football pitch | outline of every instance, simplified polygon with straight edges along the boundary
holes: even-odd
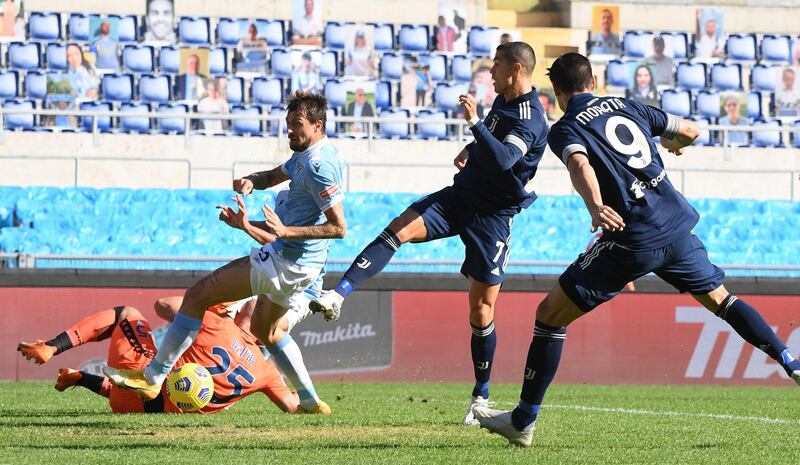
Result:
[[[585,464],[675,463],[692,464],[800,464],[800,389],[788,386],[782,388],[734,387],[552,385],[539,419],[532,447],[525,449],[511,447],[500,437],[461,423],[470,389],[466,385],[438,384],[318,383],[318,391],[335,409],[331,417],[284,414],[258,393],[217,415],[111,414],[105,400],[79,387],[58,394],[49,382],[4,382],[0,384],[0,464],[197,464],[254,464],[258,463],[303,464],[428,464],[496,463]],[[492,394],[502,408],[510,408],[519,393],[517,385],[495,385]]]

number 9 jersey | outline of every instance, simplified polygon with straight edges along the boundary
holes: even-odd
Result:
[[[619,245],[635,249],[654,249],[668,244],[690,232],[699,220],[699,215],[673,186],[668,178],[654,138],[660,136],[672,139],[679,129],[680,119],[659,109],[632,100],[613,97],[597,97],[586,93],[575,95],[570,99],[564,116],[552,126],[548,138],[549,147],[566,165],[570,156],[579,153],[586,154],[598,180],[603,202],[621,215],[626,225],[624,231],[604,232],[604,240],[612,240]]]

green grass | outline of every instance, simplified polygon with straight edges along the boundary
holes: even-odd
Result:
[[[318,390],[334,409],[333,417],[283,415],[260,394],[246,399],[228,411],[215,415],[112,415],[105,400],[80,388],[58,393],[45,382],[0,383],[0,464],[127,464],[196,463],[225,465],[267,463],[333,464],[522,463],[652,464],[656,463],[707,464],[800,464],[800,390],[795,388],[553,385],[539,420],[533,446],[528,449],[510,448],[503,439],[484,430],[460,425],[469,389],[464,385],[438,384],[365,384],[319,383]],[[516,385],[493,386],[493,396],[507,409],[519,393]],[[733,416],[725,419],[704,414]]]

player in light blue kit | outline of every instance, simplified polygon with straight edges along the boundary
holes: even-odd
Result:
[[[183,352],[192,344],[198,333],[205,309],[219,303],[239,300],[252,295],[260,295],[251,321],[251,332],[268,348],[274,360],[298,390],[301,411],[328,414],[331,408],[318,398],[303,363],[299,347],[280,326],[280,319],[307,288],[317,281],[326,262],[331,239],[345,237],[346,225],[342,204],[344,194],[341,188],[343,163],[336,149],[325,136],[327,102],[323,96],[298,93],[289,98],[286,117],[290,149],[294,151],[290,159],[279,167],[235,180],[233,186],[236,192],[247,196],[253,189],[266,189],[288,180],[290,184],[285,207],[279,208],[280,215],[268,206],[264,206],[265,221],[248,221],[244,211],[235,212],[227,207],[222,207],[221,219],[243,230],[265,246],[253,249],[249,257],[242,257],[216,270],[189,288],[157,355],[143,371],[108,369],[104,371],[116,386],[136,391],[147,400],[156,397],[165,378]],[[243,201],[237,195],[236,202],[243,207]]]

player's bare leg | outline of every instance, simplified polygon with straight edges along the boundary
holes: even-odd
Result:
[[[339,318],[342,304],[345,298],[351,293],[364,281],[376,275],[382,271],[402,244],[410,242],[422,242],[427,240],[428,234],[424,221],[420,214],[411,208],[407,208],[402,214],[394,219],[356,258],[344,275],[342,279],[335,289],[327,291],[322,291],[320,297],[311,301],[310,308],[313,313],[321,313],[327,321],[333,321]]]
[[[746,341],[755,347],[761,350],[781,365],[785,371],[796,383],[800,385],[800,363],[791,352],[783,341],[778,337],[756,309],[737,297],[729,293],[723,285],[706,294],[692,296],[706,308],[725,321]]]
[[[472,393],[472,397],[464,418],[464,425],[477,425],[478,423],[472,412],[474,407],[489,407],[489,386],[491,370],[496,346],[496,336],[494,322],[494,308],[500,289],[500,284],[487,284],[470,278],[469,301],[470,312],[469,319],[472,333],[471,340],[471,353],[475,378],[475,383]]]

